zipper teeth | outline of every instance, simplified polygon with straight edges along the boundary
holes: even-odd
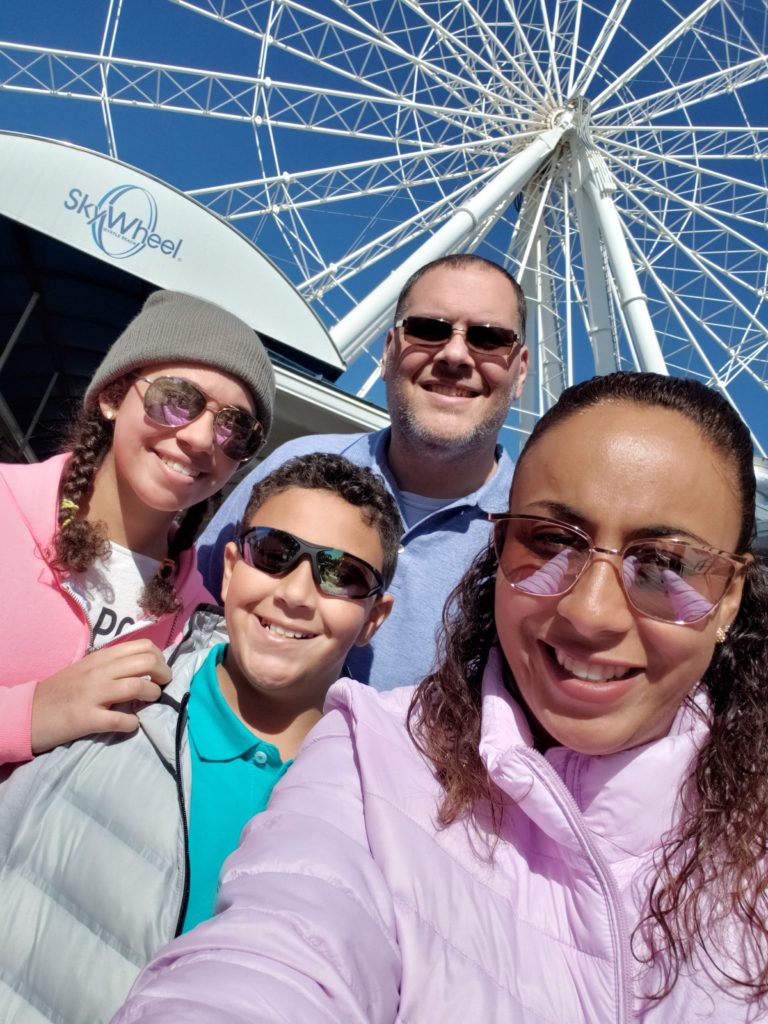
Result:
[[[190,882],[189,829],[184,797],[181,767],[181,749],[184,726],[187,714],[187,707],[190,695],[188,690],[182,699],[176,728],[175,747],[176,787],[183,835],[184,855],[184,876],[180,906],[174,937],[178,937],[181,933],[189,902]]]
[[[183,611],[183,608],[177,608],[173,617],[165,646],[169,646],[172,642],[173,638],[176,634],[176,629],[179,618]]]
[[[60,584],[60,588],[76,606],[82,614],[83,621],[88,629],[88,642],[86,648],[85,654],[90,654],[95,650],[94,645],[94,631],[95,627],[91,625],[88,616],[88,611],[84,601],[71,587],[67,579]]]
[[[548,787],[561,804],[561,808],[574,832],[581,840],[591,861],[597,877],[606,893],[606,901],[619,955],[615,981],[619,1024],[632,1020],[632,994],[629,982],[630,977],[628,944],[626,940],[627,928],[623,905],[616,883],[610,870],[605,863],[588,829],[581,824],[582,814],[572,795],[547,760],[538,751],[528,750],[521,753],[529,762],[532,770],[543,784]]]
[[[87,607],[84,601],[71,587],[68,580],[64,580],[60,586],[61,591],[68,596],[82,614],[82,618],[89,631],[88,642],[85,653],[88,654],[93,653],[96,649],[94,645],[95,637],[95,627],[90,624]],[[177,624],[184,611],[183,607],[176,610],[172,619],[167,639],[164,647],[170,646],[176,633]],[[150,617],[138,620],[133,624],[144,628],[143,624],[151,625],[159,620]],[[100,647],[99,650],[103,649],[124,639],[122,635],[114,637]]]

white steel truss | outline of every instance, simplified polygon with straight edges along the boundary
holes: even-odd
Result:
[[[346,359],[375,359],[399,287],[410,270],[442,252],[470,250],[504,262],[521,278],[529,298],[535,387],[529,389],[519,426],[523,433],[569,381],[622,366],[693,375],[722,390],[747,418],[762,454],[768,445],[768,239],[768,103],[768,5],[761,0],[318,0],[157,0],[153,25],[139,24],[143,0],[108,0],[94,49],[70,50],[52,35],[45,46],[18,35],[0,43],[0,86],[6,104],[34,99],[95,112],[103,151],[153,171],[179,185],[255,240],[319,309]],[[225,170],[208,170],[209,156],[224,139],[232,151]],[[180,172],[171,151],[186,128],[190,158]],[[148,126],[142,151],[137,116]],[[165,152],[161,125],[173,126]],[[146,139],[159,149],[148,162]],[[187,59],[192,40],[198,59]]]

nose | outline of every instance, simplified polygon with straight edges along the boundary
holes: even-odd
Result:
[[[292,569],[275,579],[274,600],[294,610],[313,607],[317,592],[310,561],[307,556],[302,556]]]
[[[467,343],[465,327],[454,325],[449,339],[440,348],[435,358],[454,366],[470,365],[473,361],[473,354]]]
[[[211,451],[214,446],[215,437],[214,420],[214,412],[210,409],[206,408],[198,417],[176,430],[177,440],[183,442],[186,447],[198,451]]]
[[[568,621],[578,634],[585,637],[594,637],[604,635],[618,635],[626,633],[634,625],[634,617],[620,580],[621,565],[619,559],[612,555],[596,553],[571,590],[559,599],[557,613]]]

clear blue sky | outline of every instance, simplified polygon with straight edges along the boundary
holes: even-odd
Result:
[[[405,154],[415,138],[413,125],[393,113],[377,140],[283,129],[275,132],[277,154],[271,154],[269,133],[246,122],[114,104],[111,109],[118,157],[187,191],[257,177],[262,167],[296,172],[375,156]],[[402,45],[424,54],[425,66],[440,67],[442,88],[431,93],[436,104],[450,104],[445,82],[453,72],[483,83],[499,53],[489,42],[473,66],[474,55],[439,52],[427,23],[388,0],[349,4],[349,15],[319,0],[304,17],[296,13],[294,27],[309,30],[303,36],[290,28],[285,10],[278,34],[285,47],[271,47],[265,72],[275,81],[364,92],[342,73],[345,66],[359,68],[364,60],[372,97],[392,97],[408,88],[431,88],[428,77],[408,77],[394,49]],[[165,0],[123,0],[114,54],[140,60],[251,77],[260,74],[260,44],[252,36]],[[665,87],[664,76],[684,75],[689,82],[714,71],[717,60],[744,61],[756,47],[766,51],[766,18],[764,0],[735,0],[731,7],[739,10],[739,34],[729,25],[728,40],[717,40],[717,9],[698,42],[680,41],[614,101],[623,102]],[[0,39],[93,54],[99,52],[110,6],[108,0],[6,0],[0,7]],[[301,213],[306,236],[328,262],[371,237],[411,216],[419,196],[437,197],[439,190],[414,187],[413,195],[394,193],[308,207]],[[62,138],[103,152],[109,150],[100,104],[26,92],[0,91],[0,128]],[[594,96],[676,23],[676,17],[694,10],[693,0],[635,0],[587,95]],[[728,97],[689,108],[692,124],[743,127],[744,122],[767,124],[765,79]],[[754,243],[765,248],[766,195],[744,193],[742,218],[734,217],[730,199],[713,187],[700,193],[713,211]],[[303,276],[296,264],[296,246],[287,246],[274,218],[263,217],[236,222],[294,281]],[[400,256],[386,255],[350,284],[351,296],[332,291],[320,313],[329,324],[378,281]],[[664,272],[673,272],[682,297],[694,303],[701,296],[685,294],[692,275],[674,253],[657,255],[662,243],[647,222],[633,230]],[[766,131],[761,132],[761,159],[734,157],[719,164],[702,155],[710,169],[735,174],[758,186],[766,182]],[[486,91],[465,89],[455,115],[471,137],[474,117],[487,119],[495,113]],[[734,387],[735,399],[753,425],[768,420],[759,405],[766,393],[747,379]],[[378,47],[356,49],[352,10],[382,24]],[[731,235],[726,258],[746,276],[765,267],[765,257],[739,257]],[[577,319],[574,326],[576,376],[591,370],[584,333]],[[648,203],[674,230],[688,231],[683,208],[669,210],[656,198]],[[342,379],[341,384],[354,391],[373,368],[370,361],[361,358]],[[691,234],[710,260],[720,258],[703,219]],[[327,54],[324,63],[310,63],[288,52],[292,46],[300,50],[308,39]],[[321,13],[349,19],[337,45],[322,26]],[[424,119],[420,127],[432,146],[451,119]],[[466,176],[474,157],[456,158],[451,179],[445,162],[440,166],[447,182]],[[594,39],[603,19],[584,9],[583,40]],[[504,248],[510,225],[502,224],[491,237],[489,254]],[[675,177],[648,161],[638,166],[642,173],[660,174],[673,192]],[[570,6],[543,0],[535,7],[551,17]],[[768,359],[764,354],[753,366],[758,378],[768,377]],[[12,76],[12,55],[0,57],[0,77]],[[765,330],[766,309],[740,293],[738,297],[752,303]],[[119,74],[112,70],[108,87],[114,96],[120,91]],[[640,129],[624,137],[628,145],[644,145]],[[678,366],[696,362],[683,349],[677,357]],[[28,72],[13,79],[16,85],[34,84]],[[305,117],[313,98],[310,90],[298,116]],[[477,4],[476,8],[490,13],[503,4]],[[449,28],[450,4],[438,5]],[[57,69],[55,81],[64,86],[67,71]],[[268,4],[251,5],[261,19]],[[307,268],[318,266],[307,246]],[[215,7],[204,0],[194,0],[199,9]],[[609,0],[589,6],[610,10]],[[517,6],[520,13],[535,8],[529,3]],[[368,397],[381,403],[379,387]],[[361,128],[372,128],[361,112]],[[529,41],[535,49],[539,42],[531,33]],[[677,329],[668,319],[662,329]],[[638,176],[637,194],[645,188]],[[768,427],[761,434],[768,445]]]

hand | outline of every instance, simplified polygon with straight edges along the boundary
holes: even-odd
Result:
[[[90,734],[112,732],[130,733],[138,728],[138,719],[135,713],[114,709],[113,705],[134,701],[153,702],[159,698],[162,686],[171,680],[171,672],[158,647],[146,639],[121,642],[88,655],[78,662],[37,683],[32,705],[32,751],[36,754]]]

